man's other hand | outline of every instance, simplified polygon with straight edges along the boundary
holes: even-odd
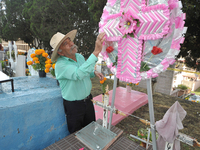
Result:
[[[94,71],[94,73],[100,80],[100,81],[104,79],[104,75],[101,73],[97,71]]]

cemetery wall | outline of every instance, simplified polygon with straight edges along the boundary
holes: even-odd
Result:
[[[63,100],[61,96],[61,92],[59,87],[55,79],[48,77],[44,78],[40,78],[37,76],[29,76],[25,77],[14,77],[14,86],[15,92],[11,92],[11,87],[10,82],[2,83],[2,90],[0,90],[0,149],[5,150],[19,149],[28,150],[39,150],[44,148],[69,135],[66,122],[63,106]]]

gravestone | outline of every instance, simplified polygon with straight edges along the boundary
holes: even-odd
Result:
[[[17,77],[22,76],[26,76],[25,73],[26,68],[25,64],[26,58],[24,55],[18,55],[18,60],[16,68],[16,75],[15,76]]]
[[[169,95],[171,94],[173,81],[174,73],[175,72],[171,70],[167,70],[164,72],[160,73],[160,74],[157,78],[157,82],[155,84],[155,92],[157,92]],[[143,80],[140,81],[138,86],[146,89],[147,85],[146,87],[146,82]],[[174,65],[171,65],[170,68],[174,68]]]
[[[5,52],[4,51],[0,51],[0,61],[3,60],[4,60],[4,59]]]

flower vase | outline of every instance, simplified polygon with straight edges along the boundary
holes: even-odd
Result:
[[[131,90],[131,86],[126,85],[126,89],[128,93],[129,92],[130,94]]]
[[[39,70],[39,77],[46,77],[46,74],[44,70]]]

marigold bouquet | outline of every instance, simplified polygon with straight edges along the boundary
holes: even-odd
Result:
[[[48,73],[50,68],[51,68],[52,65],[51,66],[52,61],[51,63],[51,59],[48,58],[48,53],[47,53],[42,49],[37,49],[36,48],[35,53],[31,54],[31,56],[29,56],[33,59],[32,61],[28,61],[27,64],[28,65],[32,65],[33,69],[37,70],[41,70],[46,72],[47,73]]]
[[[127,83],[127,86],[133,87],[131,86],[135,85],[133,86],[138,85],[140,84],[138,83],[134,84],[130,82],[131,83]]]

